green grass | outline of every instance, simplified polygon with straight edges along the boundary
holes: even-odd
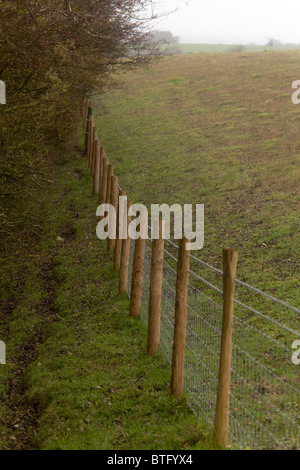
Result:
[[[203,203],[205,207],[205,245],[199,256],[219,268],[221,263],[221,250],[223,246],[239,249],[238,276],[257,287],[299,307],[300,303],[299,291],[290,277],[299,283],[299,203],[300,155],[298,121],[299,108],[291,103],[291,83],[298,74],[299,52],[231,54],[213,54],[181,55],[166,58],[150,68],[128,74],[119,82],[119,89],[99,97],[93,97],[96,123],[102,144],[115,167],[120,183],[134,202],[155,203]]]
[[[61,170],[59,179],[45,200],[43,234],[39,247],[31,257],[22,294],[9,322],[9,334],[3,338],[7,344],[7,366],[1,366],[1,390],[4,394],[6,382],[16,373],[18,356],[34,343],[34,338],[42,333],[42,339],[38,341],[36,354],[26,367],[22,382],[25,398],[21,402],[21,409],[14,413],[12,407],[20,407],[16,400],[1,409],[0,420],[0,445],[2,449],[22,448],[28,422],[27,409],[35,415],[34,433],[25,448],[42,449],[202,449],[211,448],[211,436],[183,401],[173,400],[170,395],[170,369],[160,354],[153,357],[146,356],[146,327],[142,321],[129,319],[127,297],[120,298],[118,294],[118,274],[112,270],[112,258],[106,249],[106,243],[95,238],[97,198],[91,195],[92,182],[85,159],[75,154]]]
[[[222,247],[239,248],[238,278],[299,308],[300,304],[299,236],[300,166],[298,119],[299,109],[291,103],[291,83],[298,73],[299,52],[180,55],[166,58],[152,67],[123,77],[118,90],[93,99],[99,137],[129,198],[149,206],[154,203],[205,203],[205,244],[197,256],[220,269]],[[276,447],[293,448],[297,439],[297,419],[295,412],[300,400],[292,390],[298,388],[298,371],[291,362],[290,348],[295,336],[243,309],[235,307],[235,320],[232,387],[233,395],[231,413],[242,428],[235,431],[233,443],[239,442],[242,447]],[[216,389],[217,361],[211,359],[211,351],[218,355],[220,334],[214,337],[211,330],[217,315],[211,315],[212,307],[211,301],[201,309],[199,303],[203,293],[222,305],[222,299],[203,283],[195,282],[202,295],[189,296],[189,320],[193,321],[193,306],[198,316],[188,339],[187,362],[190,398],[200,416],[207,415],[213,422],[212,401]],[[297,314],[239,287],[235,297],[297,332],[299,322]],[[221,278],[193,261],[192,269],[207,280],[221,288]],[[163,322],[171,315],[166,306]],[[205,366],[200,368],[198,355],[203,359]],[[164,296],[168,299],[172,294],[165,288]]]
[[[174,46],[182,51],[182,53],[188,54],[195,53],[219,53],[230,52],[238,46],[235,43],[234,45],[228,44],[190,44],[180,43],[178,44],[173,44],[170,46]],[[289,46],[282,46],[272,47],[260,45],[244,45],[241,53],[248,52],[259,52],[263,51],[266,52],[290,50],[296,49]]]
[[[98,134],[119,177],[119,182],[133,201],[145,203],[205,203],[205,245],[199,256],[220,269],[222,246],[239,248],[238,277],[294,305],[299,307],[299,154],[298,108],[291,103],[290,87],[298,72],[299,55],[296,51],[270,54],[260,53],[182,55],[165,59],[148,69],[126,75],[118,90],[100,97],[93,97]],[[171,400],[169,395],[170,371],[161,355],[153,358],[145,356],[146,330],[142,320],[135,322],[128,318],[128,299],[119,299],[117,291],[118,280],[105,244],[95,238],[97,199],[91,195],[91,180],[84,161],[74,154],[71,161],[61,168],[61,175],[45,202],[43,233],[39,249],[30,251],[31,262],[26,269],[24,288],[9,320],[9,327],[3,338],[8,344],[8,366],[1,368],[0,392],[4,392],[10,377],[17,373],[17,357],[43,332],[35,357],[26,368],[23,383],[26,399],[16,416],[7,405],[0,408],[0,448],[17,448],[27,431],[27,407],[35,414],[34,432],[27,447],[43,449],[187,449],[212,447],[209,432],[184,403]],[[258,405],[253,407],[254,416],[267,426],[269,418],[277,426],[273,405],[280,406],[282,392],[271,382],[264,385],[263,405],[268,397],[265,415]],[[246,325],[236,343],[254,355],[257,350],[257,337],[246,334],[252,326],[262,328],[261,320],[240,314]],[[262,386],[257,373],[252,376],[253,395],[233,377],[234,392],[244,402],[257,404],[256,395]],[[276,370],[291,359],[274,353],[271,341],[260,358]],[[294,317],[281,310],[274,312],[266,303],[257,307],[295,329]],[[215,345],[214,339],[201,323],[208,346]],[[206,345],[195,342],[198,354],[207,355]],[[4,296],[18,285],[17,279],[12,287],[4,280]],[[205,386],[202,397],[211,401],[210,390]],[[194,375],[194,354],[187,354]],[[235,366],[243,372],[245,365],[239,358]],[[272,336],[281,333],[270,328],[263,331]],[[279,338],[288,346],[296,338]],[[282,384],[292,379],[286,369]],[[190,305],[196,307],[198,300],[190,296]],[[214,281],[204,269],[201,274],[210,281]],[[244,415],[246,428],[252,417]],[[202,376],[206,382],[211,380],[208,374]],[[218,367],[214,360],[210,371]]]

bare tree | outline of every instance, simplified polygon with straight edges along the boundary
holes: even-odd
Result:
[[[0,78],[6,85],[6,105],[1,105],[0,125],[5,131],[0,134],[0,237],[14,239],[16,233],[21,233],[28,224],[28,203],[46,185],[45,168],[57,160],[72,138],[77,124],[79,103],[84,93],[104,90],[112,73],[149,63],[160,52],[157,43],[147,43],[151,18],[151,0],[1,0],[0,16]]]

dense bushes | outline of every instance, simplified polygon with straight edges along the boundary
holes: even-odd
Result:
[[[78,120],[79,104],[83,95],[106,87],[110,76],[114,72],[148,62],[153,56],[156,46],[147,44],[146,20],[140,15],[151,1],[133,0],[5,0],[1,1],[0,21],[0,79],[5,82],[7,90],[7,105],[0,105],[0,218],[1,256],[10,249],[15,250],[17,244],[24,243],[29,234],[37,234],[38,224],[35,218],[35,210],[41,199],[41,194],[51,179],[53,164],[61,159],[74,135]]]

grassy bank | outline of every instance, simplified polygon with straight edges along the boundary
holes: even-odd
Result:
[[[61,168],[59,179],[44,201],[44,215],[43,232],[39,246],[29,256],[23,290],[10,315],[8,327],[0,333],[7,345],[7,366],[0,366],[2,402],[0,421],[0,449],[164,449],[209,448],[209,437],[185,403],[172,400],[169,393],[170,371],[160,355],[150,358],[145,355],[146,329],[141,320],[135,321],[128,318],[128,298],[120,299],[117,292],[118,276],[112,269],[112,260],[106,249],[106,243],[98,241],[95,232],[97,199],[91,195],[91,180],[85,159],[77,153]]]

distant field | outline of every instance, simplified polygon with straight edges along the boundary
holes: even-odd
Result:
[[[224,52],[229,52],[236,49],[237,45],[235,44],[232,45],[228,44],[184,44],[178,43],[180,44],[171,44],[180,49],[184,53],[194,53],[207,52],[211,53]],[[281,46],[273,47],[253,45],[244,45],[243,48],[243,52],[251,52],[270,51],[268,52],[277,51],[289,50],[296,49],[289,46]]]
[[[222,246],[239,248],[238,277],[300,308],[299,286],[300,274],[299,264],[300,244],[299,230],[300,188],[300,108],[291,103],[291,83],[300,77],[300,52],[293,52],[179,55],[165,58],[148,69],[124,75],[117,90],[94,98],[97,126],[101,141],[119,176],[120,183],[135,202],[150,203],[205,203],[205,244],[198,256],[220,268]]]

